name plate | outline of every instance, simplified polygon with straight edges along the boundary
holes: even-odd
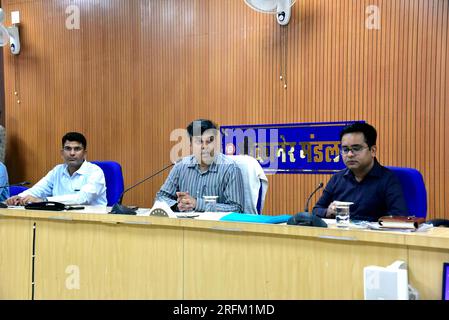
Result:
[[[304,123],[257,125],[224,126],[220,128],[223,152],[228,155],[246,154],[252,156],[258,160],[266,173],[270,174],[283,173],[303,173],[320,174],[333,173],[346,168],[340,156],[340,133],[344,127],[356,121],[346,121],[344,122]]]

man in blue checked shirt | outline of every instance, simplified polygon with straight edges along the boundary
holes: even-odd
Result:
[[[156,201],[164,201],[175,211],[190,211],[207,212],[211,211],[228,212],[243,212],[244,190],[242,174],[234,161],[220,152],[220,144],[217,126],[210,120],[198,119],[188,125],[187,130],[189,136],[192,155],[183,158],[176,163],[165,182],[156,196]],[[216,205],[204,200],[208,196],[218,196]]]

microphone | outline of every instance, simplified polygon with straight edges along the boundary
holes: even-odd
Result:
[[[305,208],[304,212],[308,212],[309,202],[312,196],[320,189],[324,186],[323,182],[320,182],[316,189],[311,193],[306,202]]]
[[[172,162],[170,165],[166,166],[162,169],[155,173],[139,181],[135,184],[130,187],[129,187],[123,191],[120,197],[118,202],[113,206],[111,212],[109,213],[116,214],[122,214],[135,215],[137,209],[133,209],[126,206],[122,205],[123,198],[125,193],[130,190],[148,180],[159,174],[169,168],[175,165]]]
[[[309,214],[308,210],[309,202],[313,195],[320,189],[325,185],[321,182],[320,182],[316,189],[311,193],[306,202],[305,208],[304,212],[300,212],[294,215],[287,221],[287,225],[296,225],[307,226],[322,227],[326,228],[327,227],[327,223],[319,217],[314,214]]]
[[[26,181],[23,182],[12,184],[1,186],[0,185],[0,189],[14,186],[25,186],[31,184],[30,182]]]

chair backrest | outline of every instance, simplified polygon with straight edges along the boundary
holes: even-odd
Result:
[[[91,161],[91,163],[98,165],[103,171],[105,176],[106,188],[106,194],[107,198],[108,206],[111,206],[117,203],[124,189],[124,182],[121,165],[117,162],[113,161]]]
[[[417,170],[413,168],[395,167],[387,166],[387,168],[393,171],[396,175],[398,179],[401,184],[405,200],[409,211],[409,215],[413,215],[417,217],[426,217],[427,213],[427,195],[425,186],[422,174]]]
[[[23,186],[10,186],[9,189],[10,197],[17,195],[24,191],[28,189],[27,187]]]
[[[228,156],[234,160],[240,169],[243,177],[244,189],[244,213],[261,214],[263,209],[266,194],[268,187],[268,180],[259,162],[253,157],[245,155]]]

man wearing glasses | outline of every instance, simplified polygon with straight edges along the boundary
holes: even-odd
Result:
[[[340,153],[347,168],[333,175],[325,188],[321,197],[313,209],[313,213],[320,217],[329,218],[335,217],[336,211],[335,201],[354,202],[350,207],[350,216],[352,220],[377,221],[381,216],[390,215],[407,215],[408,209],[402,192],[402,188],[394,173],[379,164],[376,158],[376,144],[377,134],[374,127],[366,123],[357,122],[344,128],[340,134],[341,148]]]
[[[99,205],[107,205],[105,178],[102,169],[96,165],[86,161],[87,148],[87,143],[85,138],[81,133],[73,132],[69,132],[63,136],[61,155],[65,163],[58,165],[53,169],[33,187],[21,193],[6,200],[7,205],[24,205],[28,203],[47,201],[52,201],[61,202],[68,205],[76,204]]]

